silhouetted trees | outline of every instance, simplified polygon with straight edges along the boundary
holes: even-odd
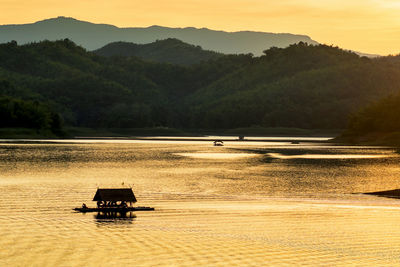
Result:
[[[352,115],[346,134],[349,135],[364,135],[370,133],[379,132],[383,133],[396,132],[400,132],[400,94],[396,94],[389,97],[384,98],[363,108],[358,112]]]
[[[158,40],[152,43],[146,44],[138,44],[126,42],[114,42],[94,51],[95,54],[107,57],[117,56],[122,57],[137,57],[147,61],[163,63],[168,63],[186,66],[197,64],[204,61],[208,61],[212,59],[216,59],[224,55],[223,54],[211,51],[204,50],[199,46],[191,45],[174,38],[169,38],[164,40]]]
[[[26,101],[9,97],[0,97],[0,128],[12,128],[17,127],[30,128],[40,130],[49,130],[56,134],[60,134],[62,130],[62,120],[59,115],[51,111],[47,106],[40,103],[36,101]]]

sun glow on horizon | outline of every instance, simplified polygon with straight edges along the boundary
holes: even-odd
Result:
[[[283,32],[308,35],[313,39],[321,43],[337,45],[342,48],[383,55],[400,53],[398,46],[400,39],[400,0],[327,0],[323,1],[311,0],[294,0],[268,1],[262,0],[221,0],[217,1],[203,0],[176,0],[130,1],[116,0],[112,1],[100,0],[61,0],[56,2],[48,0],[20,1],[0,0],[3,11],[0,15],[0,24],[22,24],[59,16],[65,16],[96,23],[103,23],[115,25],[119,27],[144,27],[155,25],[174,27],[194,27],[230,31],[248,30],[280,33]]]

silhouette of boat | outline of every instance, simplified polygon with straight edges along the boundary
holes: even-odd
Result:
[[[214,146],[223,146],[224,144],[225,143],[221,140],[216,140],[213,142]]]
[[[84,213],[89,212],[117,213],[124,213],[132,211],[151,211],[155,209],[151,207],[134,207],[133,204],[137,202],[136,198],[131,188],[121,188],[117,189],[98,189],[92,201],[97,201],[97,207],[93,208],[87,207],[85,203],[80,207],[74,208],[73,210]]]

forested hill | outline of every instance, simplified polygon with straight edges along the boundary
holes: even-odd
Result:
[[[368,143],[400,146],[400,92],[399,92],[374,102],[364,107],[359,111],[352,115],[347,130],[337,139],[341,141],[359,143]],[[400,56],[395,57],[388,57],[385,61],[390,62],[400,68]]]
[[[168,63],[180,65],[191,65],[217,58],[223,55],[212,51],[203,50],[200,46],[191,45],[183,42],[177,39],[170,38],[163,40],[158,40],[155,42],[147,44],[137,44],[126,42],[117,42],[111,43],[99,49],[94,51],[95,54],[106,57],[117,56],[133,56],[138,57],[144,60],[163,63]]]
[[[284,49],[274,48],[265,51],[265,56],[254,58],[251,63],[236,71],[198,90],[187,99],[187,105],[190,109],[191,118],[195,121],[197,125],[212,127],[239,127],[243,125],[259,125],[271,127],[328,128],[342,128],[346,126],[349,114],[353,113],[366,104],[390,93],[400,91],[400,67],[389,60],[379,59],[371,59],[341,50],[337,48],[323,45],[314,46],[301,43]]]
[[[46,106],[51,112],[59,114],[66,125],[86,127],[115,127],[122,128],[163,126],[181,128],[225,129],[249,126],[315,128],[345,128],[349,114],[370,102],[400,90],[400,69],[397,60],[390,58],[370,59],[361,57],[334,47],[322,45],[313,46],[302,43],[285,48],[273,48],[266,50],[263,56],[257,58],[250,55],[224,55],[206,62],[186,67],[177,65],[146,62],[134,57],[101,57],[80,47],[67,39],[53,42],[47,41],[20,46],[15,42],[0,45],[0,81],[8,86],[0,86],[0,96],[28,102]]]
[[[98,56],[78,46],[69,39],[54,42],[46,41],[20,46],[15,42],[0,45],[0,81],[4,81],[11,86],[0,88],[0,94],[6,96],[44,103],[54,111],[61,115],[66,125],[85,127],[129,127],[162,126],[183,126],[182,117],[177,113],[185,97],[205,85],[210,83],[252,61],[250,56],[225,56],[215,61],[188,68],[169,64],[147,63],[136,58],[107,58]]]
[[[349,128],[346,134],[349,135],[360,136],[369,134],[374,133],[383,133],[400,132],[400,94],[399,94],[388,97],[386,97],[375,103],[369,105],[353,115],[351,119],[349,124]]]

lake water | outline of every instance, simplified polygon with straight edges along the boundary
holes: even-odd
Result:
[[[339,146],[317,143],[325,139],[297,139],[301,144],[291,144],[285,138],[238,142],[229,139],[223,147],[214,147],[211,140],[91,140],[64,140],[52,143],[0,141],[0,266],[233,266],[304,265],[345,266],[349,265],[396,266],[400,265],[400,200],[361,194],[360,193],[400,188],[400,156],[394,148],[375,147]],[[155,207],[155,211],[129,213],[126,218],[105,218],[92,213],[83,214],[73,212],[72,208],[83,205],[94,206],[91,200],[97,188],[111,188],[132,186],[138,201],[137,205]]]

